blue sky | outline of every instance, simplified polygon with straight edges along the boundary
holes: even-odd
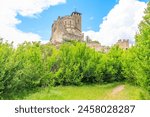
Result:
[[[17,28],[25,32],[31,32],[39,34],[44,40],[46,40],[50,38],[51,32],[51,26],[54,20],[56,20],[58,16],[61,16],[70,15],[73,10],[74,12],[75,8],[77,11],[82,13],[82,30],[84,31],[88,31],[89,29],[94,31],[98,31],[99,29],[99,25],[102,23],[103,19],[108,13],[118,2],[118,0],[66,0],[68,1],[64,4],[62,4],[55,6],[53,6],[44,11],[36,16],[36,18],[34,17],[23,17],[19,15],[16,17],[22,21],[23,22],[18,25],[17,24]],[[139,0],[142,1],[146,2],[149,0]]]
[[[51,35],[51,26],[55,19],[56,20],[58,16],[62,16],[69,15],[75,10],[82,13],[82,29],[86,37],[88,35],[93,40],[97,40],[103,44],[110,45],[114,43],[119,39],[129,39],[131,43],[133,43],[135,34],[137,31],[139,22],[141,21],[144,14],[144,8],[146,8],[146,3],[149,0],[6,0],[4,1],[0,1],[0,11],[4,11],[0,13],[0,37],[4,38],[4,40],[8,40],[9,42],[13,42],[17,44],[26,41],[42,41],[49,40]]]

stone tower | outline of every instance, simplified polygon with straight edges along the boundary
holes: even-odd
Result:
[[[129,48],[129,40],[124,40],[126,39],[120,40],[122,39],[118,40],[118,42],[116,44],[121,48],[125,50]]]
[[[75,28],[79,30],[81,33],[81,13],[75,12],[74,11],[71,15],[75,21]]]
[[[69,16],[60,17],[60,15],[56,21],[55,20],[52,26],[52,36],[50,41],[54,44],[61,43],[68,40],[76,40],[83,41],[84,37],[84,34],[82,32],[82,20],[81,13],[74,11],[76,12],[71,12],[73,13]]]

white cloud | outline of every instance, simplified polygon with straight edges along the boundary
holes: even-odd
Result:
[[[20,20],[16,18],[17,14],[19,14],[23,16],[33,16],[40,13],[47,8],[51,6],[53,6],[61,3],[65,3],[67,1],[65,0],[0,0],[0,37],[4,38],[4,40],[8,40],[9,42],[14,41],[15,44],[21,43],[25,41],[41,41],[41,37],[37,34],[35,34],[31,32],[26,33],[16,28],[16,25],[22,22]]]
[[[100,30],[97,32],[92,31],[92,30],[85,32],[84,31],[85,35],[90,35],[88,36],[92,38],[91,39],[97,40],[101,42],[102,44],[107,45],[111,45],[117,42],[118,39],[129,39],[131,44],[132,43],[134,42],[134,37],[136,33],[138,30],[138,25],[142,19],[142,18],[144,14],[144,8],[146,7],[146,3],[142,2],[141,2],[138,0],[119,0],[119,3],[116,5],[114,7],[108,14],[107,16],[103,18],[103,21],[101,25],[100,23]]]

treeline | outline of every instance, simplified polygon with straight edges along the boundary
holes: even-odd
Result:
[[[97,52],[93,49],[87,47],[85,43],[75,42],[67,42],[61,45],[60,45],[59,49],[54,46],[49,44],[45,45],[41,45],[39,42],[34,43],[30,43],[26,42],[15,49],[11,44],[5,43],[4,44],[2,40],[0,43],[0,94],[1,98],[11,98],[25,91],[30,91],[35,89],[39,87],[56,86],[61,85],[78,85],[96,83],[105,83],[117,81],[123,81],[125,78],[122,73],[123,68],[122,65],[122,57],[123,50],[117,47],[113,47],[110,52],[106,54],[99,52]]]
[[[79,85],[96,83],[100,83],[100,84],[104,83],[117,82],[128,81],[131,83],[137,84],[148,88],[146,83],[149,83],[148,78],[149,73],[148,68],[146,72],[141,66],[141,62],[143,66],[145,62],[147,62],[147,67],[149,67],[148,61],[145,61],[138,60],[138,57],[134,50],[135,48],[128,50],[123,50],[116,46],[112,47],[108,53],[104,53],[98,52],[93,49],[87,47],[85,43],[75,42],[67,42],[61,45],[60,45],[59,49],[54,46],[49,44],[45,45],[41,45],[40,43],[29,43],[25,42],[24,44],[19,45],[19,47],[15,49],[10,44],[6,43],[0,42],[0,95],[2,99],[11,99],[20,94],[24,92],[34,91],[37,88],[41,88],[50,86],[67,85]]]
[[[150,4],[148,4],[148,7],[144,14],[146,14],[143,20],[139,26],[139,32],[136,36],[136,45],[127,50],[123,50],[116,46],[112,47],[108,53],[98,52],[86,46],[86,43],[77,42],[73,41],[62,44],[58,47],[56,47],[50,44],[43,45],[38,42],[30,43],[26,42],[18,46],[17,48],[13,48],[12,44],[4,43],[1,39],[0,44],[0,99],[16,99],[18,95],[27,92],[32,91],[38,88],[51,86],[66,85],[77,85],[97,83],[102,83],[119,82],[126,81],[140,86],[150,91],[150,21]]]

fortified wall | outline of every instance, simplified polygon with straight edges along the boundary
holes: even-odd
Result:
[[[97,41],[92,41],[89,37],[88,35],[86,38],[86,40],[87,46],[96,50],[97,51],[105,52],[105,53],[109,51],[110,47],[108,46],[101,45],[101,43]]]

